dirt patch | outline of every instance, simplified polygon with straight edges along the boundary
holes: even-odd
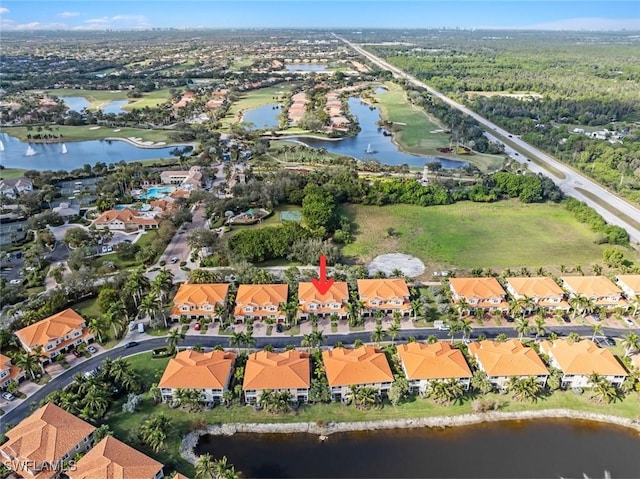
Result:
[[[413,256],[400,253],[391,253],[378,256],[368,265],[368,270],[370,275],[374,275],[376,272],[381,271],[388,275],[392,274],[394,270],[400,270],[406,277],[416,277],[422,275],[425,271],[425,265],[421,260]]]

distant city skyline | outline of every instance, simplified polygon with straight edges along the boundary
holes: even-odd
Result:
[[[377,0],[327,0],[323,1],[303,0],[278,1],[172,0],[139,1],[115,0],[80,0],[70,1],[4,0],[0,5],[0,31],[65,30],[123,30],[161,28],[408,28],[517,29],[552,30],[640,30],[640,2],[635,0],[623,1],[554,0],[546,1],[515,0],[497,1],[469,0],[432,1],[426,0],[401,1]]]

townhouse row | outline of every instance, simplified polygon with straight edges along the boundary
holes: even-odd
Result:
[[[162,464],[109,435],[94,445],[94,437],[95,427],[52,403],[48,403],[34,412],[14,427],[5,433],[7,441],[0,446],[0,457],[3,465],[12,470],[20,477],[27,479],[52,479],[62,477],[70,479],[119,479],[124,478],[147,479],[159,479],[164,477]],[[84,454],[80,460],[74,463],[74,457],[78,454]]]
[[[270,318],[280,322],[286,320],[286,314],[282,306],[288,302],[289,288],[287,284],[243,284],[238,287],[233,312],[234,319],[239,323]],[[191,319],[198,319],[202,318],[219,319],[222,311],[226,310],[229,284],[218,283],[216,284],[181,284],[174,298],[171,316],[174,320],[184,317]],[[405,316],[411,314],[410,294],[405,279],[362,279],[357,281],[357,295],[363,306],[362,312],[365,316],[372,315],[377,311],[387,314],[399,313]],[[303,321],[313,314],[321,318],[336,315],[341,319],[347,318],[348,312],[347,306],[350,298],[347,282],[334,282],[325,294],[321,294],[311,282],[301,282],[298,286],[298,309],[295,315]]]
[[[231,351],[216,350],[209,352],[183,350],[171,359],[158,385],[164,402],[174,400],[177,389],[200,390],[203,403],[221,403],[224,391],[230,388],[236,353]],[[246,363],[242,387],[246,404],[256,404],[265,390],[290,392],[292,400],[302,403],[307,402],[311,383],[311,361],[308,353],[296,349],[283,352],[258,351],[250,354]],[[336,348],[323,351],[322,357],[332,401],[344,400],[351,395],[352,387],[373,387],[380,395],[388,392],[394,380],[392,371],[384,353],[369,344],[354,349]],[[562,386],[566,388],[590,387],[589,376],[597,372],[618,388],[629,374],[609,350],[600,348],[590,340],[576,341],[565,340],[543,341],[540,346],[542,352],[548,356],[550,364],[562,371]],[[457,380],[465,390],[470,386],[472,371],[462,352],[447,342],[440,341],[430,344],[413,342],[397,346],[400,364],[413,392],[426,393],[432,380]],[[496,389],[503,390],[510,378],[534,376],[544,386],[549,375],[549,370],[534,349],[517,340],[513,339],[505,342],[485,341],[469,343],[469,351],[480,369],[485,372]]]
[[[567,299],[578,296],[587,297],[595,306],[609,309],[630,307],[628,302],[640,298],[640,275],[618,275],[615,283],[605,276],[574,276],[561,278],[562,288],[551,277],[514,277],[505,279],[506,291],[496,278],[450,278],[449,283],[453,303],[462,303],[471,311],[479,309],[506,313],[509,309],[507,292],[517,300],[527,298],[531,300],[531,310],[540,308],[550,311],[569,311],[571,307]]]

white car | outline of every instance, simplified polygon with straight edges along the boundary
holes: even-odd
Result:
[[[15,397],[12,393],[8,392],[3,392],[2,394],[2,398],[8,401],[11,401],[15,399]]]
[[[434,327],[439,330],[442,331],[446,331],[450,330],[450,328],[444,321],[438,320],[436,321],[434,321]]]
[[[9,281],[9,284],[13,285],[17,285],[21,284],[22,281],[19,279],[14,279]]]
[[[625,316],[624,321],[628,326],[633,327],[636,325],[634,323],[630,318],[626,317]]]

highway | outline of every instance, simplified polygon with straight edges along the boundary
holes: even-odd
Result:
[[[76,374],[90,371],[101,364],[107,358],[115,359],[119,357],[125,357],[149,351],[166,345],[165,336],[140,341],[137,346],[126,348],[122,346],[107,350],[69,368],[46,384],[32,395],[0,418],[0,429],[4,430],[6,425],[15,425],[32,412],[31,405],[36,405],[53,391],[63,388],[70,384]],[[229,348],[229,336],[203,336],[199,335],[187,335],[185,339],[179,343],[178,348],[192,347],[198,344],[206,348],[212,348],[217,345]],[[406,342],[412,336],[418,340],[426,340],[431,334],[442,340],[450,339],[447,331],[442,331],[432,328],[402,329],[396,339],[396,343]],[[288,345],[301,346],[302,336],[283,337],[256,337],[256,348],[261,349],[270,344],[277,349],[283,349]],[[366,331],[343,334],[333,334],[326,336],[325,344],[332,345],[338,342],[348,345],[359,339],[365,342],[371,342],[371,332]],[[493,339],[500,334],[504,334],[511,339],[519,336],[513,328],[497,327],[478,327],[473,329],[470,340],[483,335],[488,339]],[[590,338],[593,333],[593,328],[589,326],[546,326],[547,335],[554,331],[558,336],[567,335],[572,332],[576,332],[582,336]],[[604,327],[601,334],[615,337],[632,332],[640,333],[640,330],[624,330]],[[461,334],[456,334],[455,338],[460,339]],[[533,338],[533,333],[524,337]]]
[[[632,244],[640,245],[640,229],[628,222],[621,214],[635,221],[640,223],[640,209],[614,194],[579,172],[558,161],[542,151],[530,145],[517,136],[507,131],[463,105],[453,100],[417,79],[360,47],[339,36],[332,34],[337,38],[379,67],[392,72],[396,76],[402,78],[424,89],[450,106],[457,109],[473,118],[486,128],[488,137],[494,140],[513,144],[521,150],[526,152],[538,161],[544,174],[553,180],[565,194],[584,202],[594,209],[609,223],[623,227],[629,234]],[[619,214],[615,214],[584,194],[580,190],[588,191]],[[528,158],[519,158],[511,153],[512,157],[524,163]],[[562,173],[564,179],[553,174],[553,170]]]

